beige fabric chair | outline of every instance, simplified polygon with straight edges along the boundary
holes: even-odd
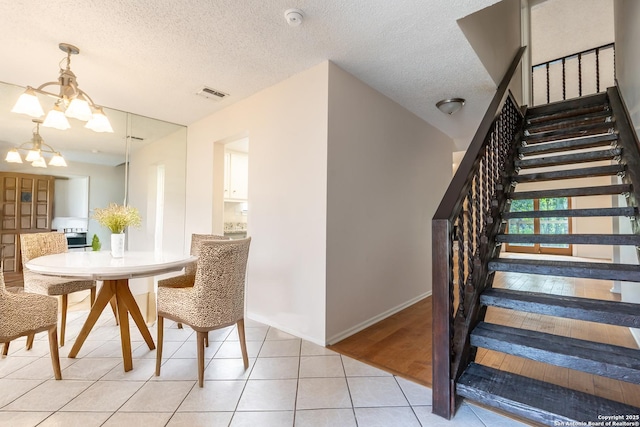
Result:
[[[158,287],[190,287],[194,285],[197,261],[186,266],[184,274],[164,279],[158,281]],[[212,240],[230,240],[230,238],[225,236],[209,234],[192,234],[190,250],[190,254],[197,257],[199,254],[200,246],[203,241]]]
[[[158,287],[170,287],[174,288],[191,287],[194,285],[197,261],[186,265],[184,274],[164,279],[158,280]],[[202,242],[209,240],[230,240],[230,238],[225,236],[210,234],[192,234],[190,250],[190,254],[196,256],[199,254],[199,250]],[[182,329],[183,325],[179,322],[177,325],[179,329]],[[208,337],[205,341],[206,346],[208,347]]]
[[[0,343],[4,343],[3,356],[7,355],[11,341],[22,336],[27,336],[27,350],[31,347],[35,333],[48,330],[51,358],[55,377],[58,381],[62,378],[58,352],[57,331],[58,303],[56,299],[52,297],[22,292],[11,293],[5,289],[4,276],[0,268]]]
[[[237,240],[213,240],[205,241],[200,244],[199,258],[193,287],[181,288],[158,287],[157,303],[158,307],[156,376],[160,376],[163,342],[163,319],[167,318],[188,325],[197,332],[198,372],[199,386],[203,388],[204,370],[204,343],[207,332],[236,324],[245,368],[249,368],[244,329],[244,295],[246,267],[251,238]]]
[[[92,306],[95,299],[96,287],[96,282],[93,280],[74,280],[67,278],[40,275],[31,271],[26,267],[26,263],[32,259],[42,256],[47,255],[67,252],[67,241],[64,234],[55,232],[41,233],[21,234],[21,248],[23,268],[24,288],[26,292],[55,296],[62,295],[62,301],[61,308],[62,316],[60,330],[60,346],[64,346],[68,299],[68,294],[75,292],[90,289],[90,301]]]

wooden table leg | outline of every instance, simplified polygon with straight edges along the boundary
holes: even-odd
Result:
[[[128,317],[129,313],[127,306],[122,299],[122,295],[125,289],[128,290],[128,279],[119,279],[118,281],[113,281],[116,292],[117,307],[120,331],[121,343],[123,359],[124,371],[127,372],[133,369],[132,355],[130,334]]]
[[[144,319],[127,282],[127,285],[118,286],[117,292],[118,304],[123,303],[125,304],[132,318],[136,324],[149,349],[151,350],[155,349],[155,344]]]
[[[115,293],[115,282],[111,281],[104,281],[104,283],[100,290],[85,322],[68,355],[69,358],[75,358],[80,350],[84,342],[106,306],[109,302]]]

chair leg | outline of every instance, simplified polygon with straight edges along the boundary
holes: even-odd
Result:
[[[35,334],[33,333],[31,333],[27,335],[26,348],[26,350],[31,350],[33,345]]]
[[[2,355],[5,356],[9,355],[8,354],[10,343],[10,341],[8,341],[4,343]]]
[[[119,323],[117,311],[117,307],[116,296],[114,295],[110,301],[110,304],[115,317],[116,325],[119,325]]]
[[[63,294],[62,297],[61,312],[62,314],[60,330],[60,347],[64,346],[65,342],[66,321],[67,317],[68,298],[68,294]]]
[[[205,332],[204,342],[206,347],[208,348],[209,346],[208,332]]]
[[[61,380],[62,378],[59,357],[57,337],[57,327],[55,324],[49,331],[49,339],[50,351],[53,369],[56,380]]]
[[[177,322],[177,328],[179,329],[183,329],[183,324],[179,322]]]
[[[197,348],[198,370],[198,375],[199,387],[203,388],[204,382],[204,343],[207,332],[201,332],[197,331]]]
[[[249,365],[245,336],[244,319],[240,319],[237,323],[237,327],[241,349],[245,369],[248,369]]]
[[[90,289],[90,304],[92,307],[95,301],[96,295],[96,288],[95,286]]]
[[[158,316],[157,323],[157,333],[156,356],[156,370],[155,375],[158,376],[160,375],[160,371],[162,359],[163,341],[163,317]]]

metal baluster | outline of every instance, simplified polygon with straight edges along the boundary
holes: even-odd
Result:
[[[595,52],[596,58],[596,93],[599,93],[600,91],[600,79],[599,60],[599,48],[596,48]]]
[[[465,203],[464,201],[457,220],[456,239],[458,244],[457,257],[458,255],[457,265],[458,273],[457,278],[459,297],[458,312],[464,319],[465,315],[464,300],[465,288],[464,265],[464,245],[465,223],[464,219],[465,213]]]
[[[578,71],[579,91],[579,95],[581,98],[582,94],[582,69],[581,65],[582,53],[578,54]]]
[[[550,88],[549,65],[550,65],[547,61],[546,66],[546,91],[547,103],[551,102],[550,101]]]
[[[469,290],[473,288],[472,278],[473,266],[473,261],[472,252],[474,247],[473,236],[473,197],[474,195],[473,188],[470,188],[466,197],[467,211],[467,215],[465,215],[466,244],[465,251],[465,256],[467,273],[466,280],[466,286]]]
[[[563,100],[566,100],[566,77],[565,68],[566,58],[562,58],[562,86],[563,96]]]

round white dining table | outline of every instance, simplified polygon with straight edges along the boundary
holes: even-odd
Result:
[[[180,270],[186,265],[195,261],[198,257],[186,255],[156,252],[126,252],[122,258],[115,258],[107,251],[94,251],[90,252],[69,252],[44,256],[32,259],[25,264],[28,269],[39,274],[71,278],[101,280],[103,284],[98,293],[86,320],[67,357],[75,358],[104,309],[111,302],[119,324],[123,356],[124,370],[129,372],[133,367],[128,315],[131,316],[150,350],[155,349],[155,345],[144,319],[129,287],[129,279],[156,275]]]

